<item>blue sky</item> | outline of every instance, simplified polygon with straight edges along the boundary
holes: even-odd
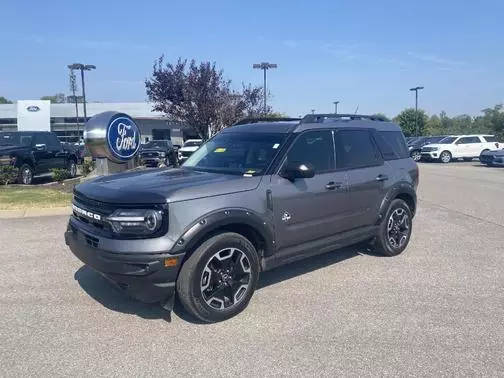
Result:
[[[426,87],[420,95],[420,107],[432,114],[445,110],[449,115],[466,114],[477,115],[483,108],[504,102],[504,30],[501,22],[504,14],[504,1],[348,1],[325,0],[321,1],[147,1],[35,1],[27,2],[4,0],[1,5],[0,38],[0,95],[12,99],[34,99],[59,92],[69,93],[66,65],[77,61],[96,65],[98,69],[87,76],[86,88],[89,101],[146,101],[144,81],[151,73],[153,61],[163,53],[169,61],[181,57],[215,61],[237,88],[244,82],[262,85],[261,71],[251,69],[252,63],[268,61],[279,64],[268,76],[274,109],[294,116],[307,113],[313,108],[318,112],[333,111],[332,101],[340,100],[339,112],[354,112],[358,105],[360,113],[382,112],[390,116],[415,103],[413,95],[408,89],[419,84]]]

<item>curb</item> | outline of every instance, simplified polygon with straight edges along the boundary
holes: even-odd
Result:
[[[7,219],[24,218],[37,217],[65,215],[69,215],[73,212],[71,207],[56,207],[54,208],[36,208],[30,209],[8,210],[0,210],[0,219]]]

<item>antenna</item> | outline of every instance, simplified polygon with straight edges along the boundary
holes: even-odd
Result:
[[[357,105],[356,109],[354,114],[357,114],[359,107],[359,105]]]

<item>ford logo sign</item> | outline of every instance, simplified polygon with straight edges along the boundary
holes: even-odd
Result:
[[[132,118],[126,114],[113,111],[107,111],[94,116],[86,122],[84,129],[84,139],[88,150],[94,158],[106,158],[111,161],[117,163],[125,163],[136,156],[140,149],[140,145],[141,137],[139,128]]]
[[[27,111],[32,112],[37,112],[41,109],[37,106],[33,105],[32,106],[28,106],[26,109]]]
[[[110,151],[118,160],[128,160],[134,157],[138,153],[140,146],[140,135],[139,128],[131,118],[125,115],[121,115],[112,118],[107,128],[107,143]]]

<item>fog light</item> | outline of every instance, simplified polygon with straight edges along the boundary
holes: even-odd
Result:
[[[173,267],[177,265],[178,259],[177,257],[171,257],[169,258],[165,258],[164,261],[164,266],[167,267]]]

